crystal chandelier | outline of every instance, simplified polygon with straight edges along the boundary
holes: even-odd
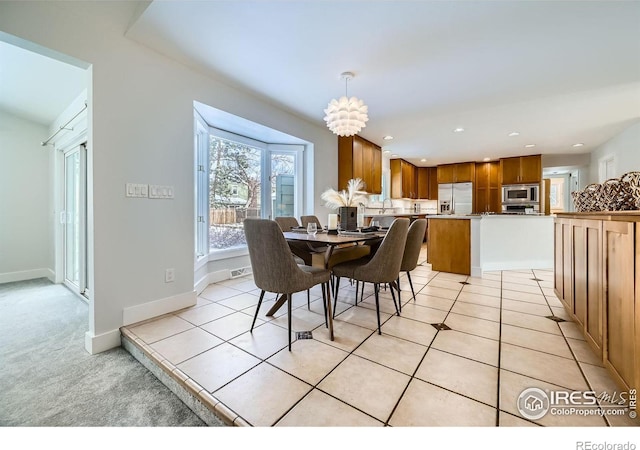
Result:
[[[368,107],[364,105],[363,101],[354,97],[349,98],[347,92],[347,84],[355,75],[350,72],[345,72],[341,74],[341,79],[345,80],[345,95],[336,100],[336,99],[331,100],[327,107],[324,111],[326,115],[324,118],[328,127],[331,131],[339,136],[351,136],[357,134],[360,130],[366,126],[365,122],[368,121]]]

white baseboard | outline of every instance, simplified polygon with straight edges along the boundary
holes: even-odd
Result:
[[[231,277],[231,271],[227,269],[214,272],[208,273],[197,282],[195,286],[195,290],[198,295],[210,284],[230,279]]]
[[[123,326],[129,325],[135,323],[165,314],[195,305],[197,301],[196,291],[192,291],[173,296],[126,308],[123,311]]]
[[[89,331],[85,333],[85,349],[91,354],[96,354],[114,348],[121,346],[121,335],[119,329],[115,329],[98,335],[93,334]]]
[[[3,283],[28,280],[40,278],[47,278],[51,281],[55,283],[55,275],[52,269],[46,268],[39,268],[30,270],[13,272],[5,273],[0,274],[0,284]]]
[[[538,269],[551,269],[555,266],[553,260],[523,260],[517,261],[484,263],[481,267],[482,271],[515,270]]]

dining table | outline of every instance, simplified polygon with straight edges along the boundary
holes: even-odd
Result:
[[[340,246],[354,244],[358,245],[364,242],[374,239],[380,239],[384,237],[386,230],[382,230],[373,232],[342,232],[338,234],[334,234],[325,230],[319,230],[315,233],[309,233],[305,230],[283,231],[285,239],[289,242],[305,242],[309,244],[310,251],[323,256],[321,259],[315,258],[313,265],[324,268],[328,268],[328,264],[334,249]],[[334,340],[331,300],[328,294],[327,303],[328,327],[331,340]],[[268,316],[273,316],[286,301],[286,296],[281,295],[266,314]]]

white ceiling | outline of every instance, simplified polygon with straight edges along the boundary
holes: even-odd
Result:
[[[3,41],[4,36],[0,35],[0,109],[40,124],[48,126],[76,99],[87,86],[87,74],[86,70],[61,61]]]
[[[550,1],[313,1],[153,1],[128,30],[127,36],[164,54],[255,95],[322,126],[327,102],[346,93],[339,74],[347,70],[357,75],[349,84],[349,94],[362,98],[369,108],[369,121],[360,135],[419,165],[425,165],[531,153],[564,154],[589,152],[640,118],[640,2]],[[455,127],[465,127],[464,133],[452,133]],[[383,135],[394,135],[394,141],[383,141]],[[513,131],[521,132],[516,138],[506,136]],[[577,149],[571,145],[580,142],[586,145]],[[537,144],[530,150],[524,144]]]

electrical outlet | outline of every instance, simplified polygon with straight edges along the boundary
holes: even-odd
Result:
[[[176,281],[175,280],[175,269],[171,268],[170,269],[166,269],[165,274],[165,282],[167,283]]]

